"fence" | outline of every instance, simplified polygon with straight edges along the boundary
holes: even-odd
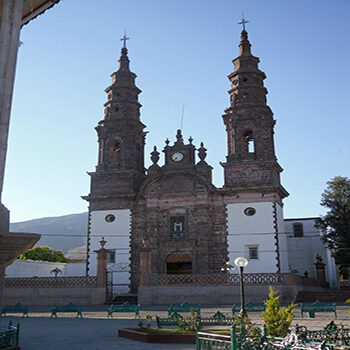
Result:
[[[170,275],[166,274],[156,275],[151,275],[149,280],[151,285],[165,286],[172,285],[239,285],[239,281],[240,277],[239,274],[229,274],[223,273],[221,274],[214,274],[202,275],[196,274]],[[267,285],[290,284],[313,286],[323,286],[323,282],[289,273],[247,273],[243,276],[245,285],[252,285],[263,284]]]
[[[315,341],[315,331],[302,331],[296,327],[296,330],[289,333],[285,338],[269,337],[267,334],[265,326],[261,335],[250,335],[244,332],[242,327],[240,333],[236,333],[236,329],[233,325],[229,335],[214,334],[205,332],[197,332],[196,346],[196,350],[271,350],[330,350],[335,348],[338,349],[350,349],[349,343],[348,332],[340,334],[332,338],[329,338],[324,335],[338,328],[330,323],[324,330],[318,331],[318,335],[321,335],[320,341]]]
[[[0,348],[5,348],[8,346],[16,346],[18,345],[19,335],[19,322],[16,327],[12,325],[12,321],[10,321],[9,326],[0,326]]]
[[[78,277],[35,277],[13,278],[5,278],[5,288],[69,288],[92,287],[97,287],[97,276],[82,277]]]

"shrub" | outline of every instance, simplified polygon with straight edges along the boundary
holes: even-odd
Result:
[[[288,334],[290,325],[294,317],[294,309],[297,305],[293,303],[287,307],[280,307],[280,296],[277,296],[277,292],[270,285],[269,290],[269,299],[265,300],[266,310],[262,314],[264,321],[266,325],[267,334],[270,336],[279,337],[284,337]]]
[[[57,262],[68,263],[69,261],[64,255],[62,251],[53,249],[49,247],[45,246],[38,246],[28,250],[24,253],[22,254],[18,257],[19,259],[28,260],[46,261],[53,262]]]

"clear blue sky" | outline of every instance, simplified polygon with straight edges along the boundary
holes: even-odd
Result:
[[[125,29],[130,38],[128,45],[132,71],[138,75],[137,86],[143,91],[140,96],[142,121],[147,125],[146,154],[147,163],[154,144],[162,149],[166,137],[173,141],[180,124],[182,106],[185,102],[184,137],[192,136],[196,145],[203,141],[208,151],[207,161],[214,167],[214,182],[217,187],[223,185],[223,172],[219,162],[226,159],[226,135],[221,116],[229,104],[227,75],[233,70],[232,59],[237,56],[241,27],[237,24],[243,10],[249,22],[247,26],[253,54],[261,59],[260,67],[267,75],[268,102],[277,120],[275,135],[277,157],[283,169],[282,183],[291,194],[285,201],[285,217],[304,217],[322,215],[325,210],[318,203],[328,180],[337,175],[350,176],[350,95],[349,72],[350,2],[346,0],[210,0],[137,0],[120,1],[114,0],[62,0],[59,4],[24,27],[20,36],[24,44],[19,50],[11,122],[3,202],[11,211],[11,222],[47,216],[54,216],[87,211],[87,203],[79,197],[89,193],[90,180],[85,171],[93,171],[97,160],[97,138],[94,128],[103,117],[103,103],[107,100],[104,90],[110,83],[110,74],[116,69],[122,43],[120,39]]]

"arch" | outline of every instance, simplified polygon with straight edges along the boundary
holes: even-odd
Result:
[[[186,173],[179,173],[177,174],[167,174],[158,176],[154,178],[150,178],[144,182],[141,188],[140,192],[144,194],[152,194],[177,193],[175,194],[187,192],[194,193],[196,186],[196,184],[200,184],[205,190],[212,190],[216,187],[206,179],[196,174]]]
[[[118,140],[113,140],[110,145],[110,159],[111,163],[118,163],[120,162],[121,152],[121,141],[117,139]]]
[[[254,138],[253,133],[250,129],[243,134],[243,151],[247,153],[255,153],[255,142]]]
[[[167,256],[166,261],[166,273],[169,274],[191,274],[192,272],[192,262],[191,258],[188,254],[179,252],[174,252]]]

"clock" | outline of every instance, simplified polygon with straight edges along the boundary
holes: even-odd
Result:
[[[173,161],[177,162],[181,161],[184,157],[185,156],[181,153],[179,152],[177,152],[173,154],[172,155],[171,157]]]

